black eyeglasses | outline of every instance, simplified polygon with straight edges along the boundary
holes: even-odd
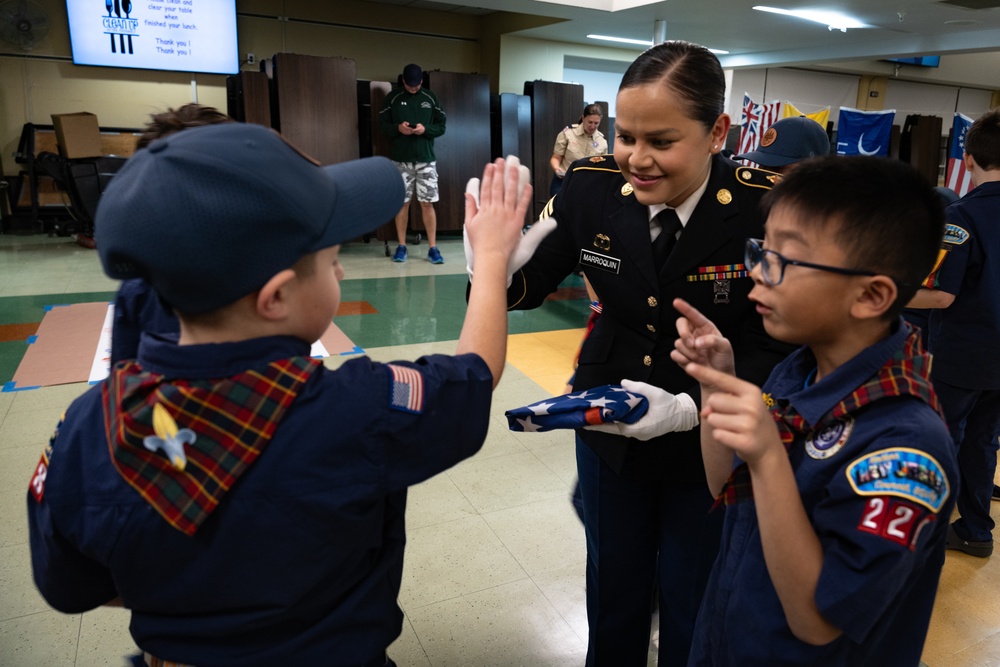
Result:
[[[871,276],[878,275],[872,271],[841,268],[789,259],[775,251],[762,248],[763,240],[748,238],[746,242],[745,255],[745,264],[747,272],[752,271],[759,263],[763,280],[767,285],[774,286],[782,284],[786,265],[792,265],[806,267],[846,275]]]

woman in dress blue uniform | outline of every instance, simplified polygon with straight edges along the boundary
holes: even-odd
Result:
[[[731,123],[724,111],[725,80],[718,59],[704,47],[682,42],[667,42],[648,49],[626,71],[618,94],[614,159],[601,155],[576,161],[546,211],[559,222],[528,263],[515,274],[507,297],[511,309],[536,308],[580,263],[602,301],[604,313],[582,347],[574,387],[576,391],[627,379],[645,382],[668,390],[669,404],[651,407],[650,416],[621,432],[578,431],[577,452],[587,539],[587,603],[590,634],[587,665],[645,666],[648,653],[652,598],[657,579],[660,614],[659,666],[686,664],[695,616],[719,542],[721,516],[709,513],[714,501],[707,490],[697,433],[699,388],[669,357],[675,339],[672,300],[680,296],[711,316],[747,362],[739,371],[740,377],[760,383],[789,349],[766,336],[758,314],[746,297],[752,286],[743,265],[745,239],[763,234],[759,200],[777,176],[770,172],[746,168],[720,155]]]

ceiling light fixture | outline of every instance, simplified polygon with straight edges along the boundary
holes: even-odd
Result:
[[[785,15],[826,25],[830,31],[837,30],[844,32],[849,28],[865,28],[869,26],[851,17],[836,12],[811,10],[789,10],[765,6],[753,6],[755,10]]]
[[[594,34],[588,34],[587,38],[598,40],[615,42],[638,45],[645,47],[649,47],[653,45],[652,40],[641,40],[619,37],[609,36]],[[729,50],[709,49],[713,54],[724,55],[729,54]]]

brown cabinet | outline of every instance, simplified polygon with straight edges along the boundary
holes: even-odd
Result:
[[[577,122],[584,107],[584,92],[583,85],[537,80],[525,83],[525,93],[532,99],[532,134],[534,149],[532,168],[534,195],[534,206],[533,217],[536,218],[547,203],[553,174],[550,161],[557,134],[568,125]]]
[[[323,164],[333,164],[358,158],[358,107],[356,83],[357,77],[355,61],[347,58],[278,53],[272,58],[273,73],[271,87],[271,124],[290,142]]]

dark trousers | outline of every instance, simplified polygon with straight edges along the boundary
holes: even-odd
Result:
[[[955,529],[959,537],[971,541],[991,541],[994,522],[990,515],[990,505],[997,462],[998,442],[997,438],[1000,433],[1000,390],[983,390],[958,387],[935,379],[933,383],[943,408],[951,435],[958,448],[958,460],[961,479],[957,497],[957,508],[961,517],[956,523]]]
[[[710,512],[712,499],[706,485],[679,486],[668,480],[631,480],[617,474],[586,445],[577,438],[577,456],[587,544],[587,606],[590,637],[586,665],[590,667],[646,667],[651,621],[651,603],[658,574],[659,626],[659,667],[686,666],[697,611],[719,546],[722,512]]]

